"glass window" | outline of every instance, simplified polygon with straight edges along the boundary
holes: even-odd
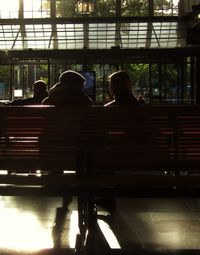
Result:
[[[28,48],[39,49],[79,49],[83,48],[100,49],[108,49],[114,46],[118,46],[122,48],[159,47],[173,47],[185,45],[185,27],[181,26],[181,22],[161,22],[153,22],[145,20],[145,17],[131,22],[122,21],[122,23],[110,20],[106,23],[106,17],[120,15],[120,6],[116,6],[116,0],[99,0],[95,2],[95,12],[89,15],[94,16],[105,17],[105,19],[96,22],[86,23],[78,24],[72,20],[67,24],[57,24],[54,18],[51,24],[25,25],[1,25],[0,30],[0,49],[24,49]],[[51,2],[50,0],[24,0],[24,18],[45,18],[50,17],[51,12],[50,8],[55,6],[55,11],[56,17],[69,17],[76,16],[83,17],[83,15],[75,13],[75,7],[76,1],[68,0],[55,0]],[[121,0],[121,16],[146,16],[150,13],[157,15],[176,15],[178,12],[178,0],[152,0],[152,6],[150,1],[146,0],[142,1],[132,0]],[[9,10],[18,11],[19,0],[6,0],[10,6],[10,10],[7,4],[2,7],[0,11],[1,15],[6,14],[2,17],[7,17],[15,12]]]
[[[57,27],[58,46],[59,49],[74,49],[83,48],[84,42],[83,28],[83,24],[58,24]]]
[[[100,17],[105,17],[116,16],[116,0],[98,0],[100,1],[95,1],[95,10],[94,14],[92,14],[93,16]]]
[[[50,17],[50,0],[25,0],[24,3],[24,18],[45,18]]]
[[[35,81],[41,79],[47,82],[48,84],[48,68],[47,63],[45,60],[39,61],[32,60],[28,59],[30,60],[18,60],[16,61],[18,62],[13,64],[12,75],[12,99],[16,99],[21,97],[25,98],[32,97],[33,95],[33,85]]]
[[[151,47],[176,47],[177,41],[177,23],[175,22],[154,22],[152,26],[152,32]]]
[[[145,47],[146,43],[147,35],[147,23],[139,23],[135,22],[137,23],[129,23],[121,24],[121,41],[122,39],[121,47],[124,48],[130,48]]]
[[[110,24],[102,23],[100,24],[89,24],[89,48],[95,48],[100,49],[105,48],[111,48],[113,45],[114,47],[116,42],[115,37],[115,30],[116,24],[112,23]]]
[[[122,1],[121,2],[121,15],[124,16],[147,16],[149,12],[148,11],[149,6],[148,2],[150,1],[146,0],[141,1],[135,0],[124,0]]]
[[[122,48],[160,47],[170,48],[168,47],[177,47],[184,36],[180,34],[180,28],[177,27],[177,22],[134,22],[130,23],[99,23],[67,24],[57,24],[55,27],[50,24],[25,25],[25,29],[19,25],[0,25],[0,49],[24,49],[28,48],[39,49],[79,49],[83,48],[100,49],[108,49],[114,46],[118,46]],[[186,43],[182,40],[181,45],[182,47]]]
[[[10,66],[8,65],[0,65],[0,102],[4,102],[4,103],[9,101],[10,97]]]
[[[75,1],[57,0],[56,1],[56,17],[60,18],[61,17],[73,17],[75,13]]]
[[[5,19],[18,18],[19,2],[19,0],[0,0],[0,19]]]
[[[17,37],[20,30],[20,26],[18,25],[0,25],[0,49],[4,49],[8,50],[13,48],[14,44],[15,41]]]
[[[25,40],[27,40],[27,47],[33,49],[48,49],[49,47],[51,35],[52,32],[51,25],[42,24],[40,25],[26,25],[26,33]]]
[[[154,16],[177,16],[178,14],[178,4],[179,0],[154,0]]]

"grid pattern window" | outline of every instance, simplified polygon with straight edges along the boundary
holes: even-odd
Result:
[[[95,17],[112,17],[117,15],[121,12],[121,16],[147,16],[153,13],[154,16],[178,16],[178,4],[180,0],[152,0],[152,6],[149,0],[137,1],[139,0],[121,0],[121,6],[116,6],[117,0],[100,0],[94,1],[94,5],[95,11],[88,15]],[[50,17],[51,11],[51,0],[23,0],[24,18],[45,18]],[[76,1],[62,0],[54,0],[56,4],[56,17],[73,17],[82,16],[83,14],[76,12]],[[0,0],[0,19],[7,18],[18,18],[18,13],[21,0]],[[186,2],[190,2],[190,8],[191,6],[191,1],[187,0],[189,1],[184,1],[184,5],[186,5]],[[193,1],[192,3],[197,3]]]
[[[150,22],[148,23],[131,23],[121,24],[121,47],[124,48],[130,48],[153,47],[165,47],[167,48],[176,47],[183,38],[180,38],[180,34],[177,28],[177,22],[156,22],[152,23]]]
[[[178,16],[178,6],[179,0],[154,0],[154,16]]]
[[[84,44],[84,25],[82,24],[58,24],[57,27],[58,48],[59,49],[79,49],[83,48]]]
[[[121,35],[121,47],[124,48],[137,48],[144,47],[146,46],[147,34],[148,23],[123,23],[125,24],[121,24],[121,29],[120,27]]]
[[[118,46],[125,49],[128,48],[139,48],[143,47],[148,48],[153,47],[164,48],[168,48],[180,46],[185,46],[185,40],[184,29],[179,26],[177,22],[134,22],[128,23],[94,23],[72,24],[57,24],[55,27],[50,24],[32,24],[20,27],[20,25],[0,25],[0,49],[4,50],[15,49],[81,49],[85,48],[94,49],[109,49],[114,46]]]
[[[36,49],[48,49],[49,47],[52,30],[51,25],[43,24],[45,25],[42,24],[38,25],[26,25],[25,28],[25,34],[22,33],[22,37],[27,43],[27,48]]]
[[[114,23],[107,24],[105,23],[100,23],[102,24],[96,23],[98,24],[89,24],[89,48],[94,49],[105,49],[113,47],[111,46],[116,46],[116,42],[115,38],[116,32],[116,24]]]
[[[56,17],[58,18],[71,17],[75,16],[75,3],[74,3],[75,1],[58,0],[56,0]]]
[[[175,22],[165,22],[161,23],[161,22],[156,23],[156,22],[152,24],[152,32],[151,47],[168,47],[166,48],[176,47],[178,42],[177,25],[177,23]]]
[[[17,38],[17,39],[13,45],[12,49],[17,50],[19,50],[27,48],[27,46],[24,46],[28,44],[25,42],[24,41],[22,38],[21,34],[20,32]]]
[[[102,0],[100,1],[94,1],[95,3],[95,11],[92,15],[91,13],[92,16],[101,17],[111,17],[116,16],[116,1],[110,0],[102,1]]]
[[[0,19],[7,19],[18,18],[19,4],[19,0],[0,0]]]
[[[116,16],[117,11],[115,11],[121,7],[121,16],[147,16],[153,12],[155,16],[167,16],[169,15],[174,16],[178,16],[178,4],[179,0],[153,0],[153,5],[151,6],[149,0],[138,1],[138,0],[121,0],[121,6],[116,7],[116,1],[111,0],[103,1],[94,1],[95,5],[95,12],[91,13],[90,16],[97,17],[109,17]],[[75,11],[76,1],[56,0],[56,17],[73,17],[81,15]]]
[[[124,16],[148,16],[149,12],[149,0],[137,1],[139,0],[124,0],[122,1],[121,2],[121,15]]]
[[[16,40],[19,33],[20,29],[19,25],[0,25],[0,49],[4,50],[8,50],[12,49],[15,41]]]
[[[50,8],[50,0],[26,0],[22,3],[24,3],[24,18],[49,18],[50,16],[51,11]]]

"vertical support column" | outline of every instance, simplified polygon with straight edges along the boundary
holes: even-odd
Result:
[[[19,19],[22,18],[23,18],[23,13],[24,9],[23,0],[19,0],[19,14],[18,15]]]
[[[153,24],[149,19],[147,27],[147,32],[146,43],[145,47],[148,48],[151,46],[151,41],[153,28]],[[154,12],[153,7],[153,0],[149,0],[148,12],[149,16],[149,17],[153,17]]]
[[[52,26],[52,30],[51,39],[49,43],[49,48],[51,48],[51,43],[53,43],[53,47],[55,49],[59,48],[58,47],[57,33],[56,24],[54,21],[51,25]],[[51,17],[52,19],[56,19],[56,0],[52,0],[50,1],[51,7],[50,5],[51,13]],[[52,41],[53,39],[53,42]]]
[[[200,71],[199,73],[200,67],[200,57],[198,57],[200,56],[196,57],[196,104],[200,104]]]
[[[185,63],[185,58],[182,58],[180,68],[180,103],[183,104],[184,102],[185,97],[184,95],[185,85],[186,75],[186,71],[187,63]]]
[[[152,65],[150,62],[149,67],[149,102],[151,105],[152,99]]]
[[[20,29],[21,33],[22,41],[23,48],[28,48],[27,39],[26,31],[25,26],[26,25],[22,22],[20,25]],[[24,19],[24,0],[19,0],[19,19]],[[13,46],[14,48],[14,45]]]
[[[195,79],[194,74],[195,76],[195,70],[194,57],[191,57],[191,61],[190,66],[191,64],[190,73],[190,85],[191,83],[190,92],[190,100],[191,104],[195,104],[196,103],[195,92]]]
[[[48,59],[48,84],[47,82],[48,89],[50,89],[51,79],[51,61],[52,60]]]
[[[159,102],[162,103],[162,68],[161,63],[156,64],[158,65],[158,69],[159,79]]]
[[[10,95],[9,100],[12,101],[13,99],[13,89],[14,75],[14,67],[12,59],[10,61]]]
[[[120,47],[121,45],[121,34],[120,30],[121,28],[121,24],[120,22],[116,22],[115,38],[115,47]],[[121,0],[116,0],[116,17],[120,18],[121,14]]]

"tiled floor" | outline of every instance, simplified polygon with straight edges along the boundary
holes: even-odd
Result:
[[[194,250],[199,249],[199,255],[200,253],[200,199],[196,198],[135,198],[133,199],[125,198],[116,199],[117,207],[113,215],[106,216],[108,213],[102,208],[98,207],[98,214],[99,216],[97,228],[98,232],[94,241],[94,246],[96,250],[101,249],[101,254],[105,254],[108,247],[114,248],[120,251],[132,251],[140,249],[144,250],[157,249],[165,251],[167,249],[175,251],[180,250]],[[73,248],[75,244],[75,237],[78,230],[77,223],[77,217],[76,198],[70,204],[68,213],[62,206],[62,198],[58,197],[16,197],[0,196],[0,253],[5,255],[12,251],[16,252],[16,254],[26,254],[37,251],[41,249],[49,249],[56,245],[65,248],[69,247]],[[57,229],[53,226],[56,218],[62,220],[58,221]],[[101,229],[105,235],[101,235]],[[105,247],[105,253],[102,251]]]

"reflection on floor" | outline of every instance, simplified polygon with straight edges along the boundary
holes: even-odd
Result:
[[[101,254],[104,254],[103,250],[115,248],[120,250],[151,249],[171,249],[175,250],[180,249],[200,249],[200,244],[199,240],[200,236],[200,200],[196,198],[135,198],[131,199],[125,198],[116,199],[117,206],[113,215],[109,215],[103,208],[98,207],[98,222],[97,229],[99,233],[104,234],[103,238],[96,237],[96,242],[94,239],[94,245],[98,251],[101,247]],[[5,255],[7,251],[27,252],[31,252],[56,246],[63,248],[69,247],[73,248],[75,245],[75,237],[78,230],[77,221],[77,217],[76,198],[73,199],[68,208],[63,209],[62,198],[56,197],[16,197],[0,196],[0,253]],[[53,224],[57,218],[57,227]]]

